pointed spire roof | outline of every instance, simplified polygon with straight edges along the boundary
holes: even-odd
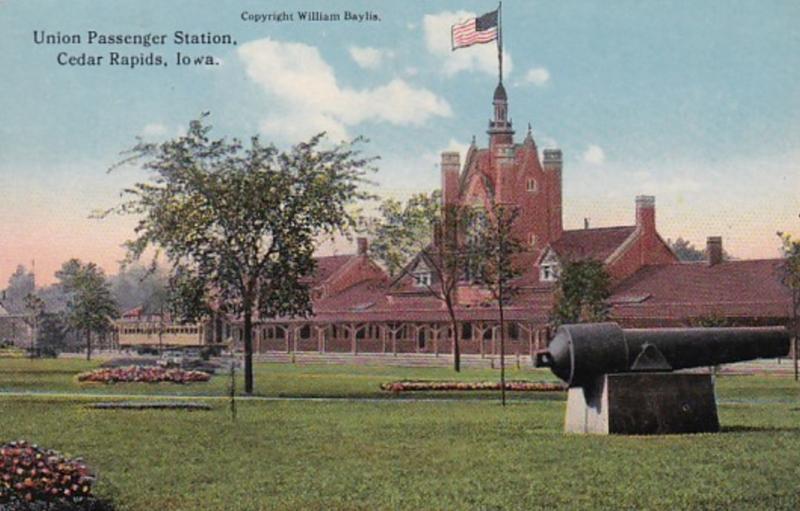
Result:
[[[493,98],[496,102],[498,100],[507,101],[507,94],[502,82],[499,82],[494,92],[494,94]]]
[[[535,146],[535,142],[532,135],[532,127],[530,123],[528,123],[527,131],[523,144],[530,144],[534,146]]]

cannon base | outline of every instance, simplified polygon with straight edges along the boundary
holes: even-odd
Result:
[[[603,375],[584,387],[569,388],[565,425],[565,433],[620,434],[629,435],[670,434],[712,432],[720,431],[712,376],[708,374],[683,374],[667,372],[623,373]]]

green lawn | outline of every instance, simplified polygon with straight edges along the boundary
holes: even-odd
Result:
[[[766,376],[719,377],[720,417],[724,430],[721,434],[653,437],[605,437],[564,435],[561,431],[564,410],[563,393],[533,394],[502,409],[494,399],[430,401],[240,401],[237,421],[232,424],[225,401],[209,401],[214,408],[211,412],[90,410],[84,406],[98,398],[0,397],[0,430],[4,439],[23,438],[84,458],[99,473],[98,493],[115,501],[121,509],[321,509],[800,509],[800,387],[790,379]],[[379,382],[401,378],[453,378],[449,370],[364,367],[298,367],[265,364],[257,366],[257,386],[263,395],[285,394],[374,397]],[[74,372],[85,368],[85,361],[0,361],[0,389],[73,390],[84,388],[73,381]],[[184,392],[220,393],[224,388],[223,378],[198,387],[176,387]],[[496,371],[464,371],[464,379],[484,379],[498,376]],[[545,373],[524,370],[513,376],[539,380]],[[172,391],[175,387],[145,386],[146,390]],[[134,390],[132,385],[119,386],[114,392]]]
[[[396,396],[380,390],[379,384],[404,379],[427,379],[477,381],[493,381],[499,379],[499,371],[488,369],[471,369],[463,371],[458,375],[448,368],[406,368],[373,366],[295,365],[275,363],[258,363],[254,365],[255,396],[344,397],[395,398],[416,397],[493,397],[492,393],[470,394],[413,393]],[[230,379],[228,374],[215,375],[209,382],[186,385],[164,384],[107,384],[78,382],[76,376],[81,372],[98,367],[100,362],[71,359],[40,360],[22,359],[0,359],[0,391],[45,391],[140,394],[227,395]],[[507,370],[507,379],[523,379],[537,381],[557,381],[549,370],[517,369],[512,367]],[[241,371],[237,371],[237,388],[241,391],[244,387]],[[516,394],[516,398],[527,398],[531,395]]]

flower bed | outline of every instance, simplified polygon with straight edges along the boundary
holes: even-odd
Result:
[[[444,381],[400,381],[381,384],[381,390],[396,392],[413,391],[486,391],[501,390],[500,382],[466,382]],[[517,391],[563,391],[567,387],[560,383],[548,382],[514,381],[507,381],[505,385],[506,390]]]
[[[36,445],[22,440],[0,445],[0,509],[15,509],[26,503],[46,502],[51,503],[80,503],[91,499],[92,487],[94,476],[80,459],[68,459],[56,451],[43,449]]]
[[[175,368],[129,366],[113,368],[103,368],[88,372],[79,374],[77,378],[81,382],[118,383],[130,382],[153,383],[167,382],[183,384],[197,382],[207,382],[210,378],[210,374],[199,371],[188,371]]]

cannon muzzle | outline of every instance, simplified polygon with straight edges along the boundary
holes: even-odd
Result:
[[[547,350],[536,352],[535,364],[540,367],[548,367],[571,387],[579,387],[604,374],[632,372],[667,371],[745,361],[760,358],[774,358],[789,355],[790,333],[783,327],[705,328],[623,329],[616,323],[591,323],[560,326]]]

